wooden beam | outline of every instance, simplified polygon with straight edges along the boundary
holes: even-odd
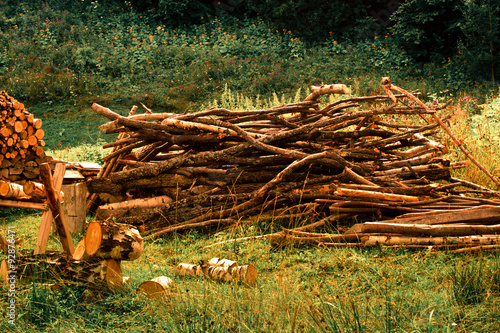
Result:
[[[53,219],[53,214],[52,210],[48,210],[43,214],[42,218],[42,222],[40,227],[36,246],[34,250],[34,254],[40,254],[45,253],[46,248],[48,240]],[[52,184],[51,188],[54,189],[55,193],[59,193],[61,189],[66,167],[65,163],[57,163],[55,167],[54,176],[50,175],[50,179],[51,178],[50,184]],[[69,240],[70,244],[66,246],[71,249],[74,248],[70,237]],[[45,189],[47,189],[47,184],[44,183]],[[64,242],[63,243],[63,248],[66,250]],[[62,237],[60,241],[63,241]],[[74,251],[72,249],[71,254]],[[50,168],[49,170],[48,170],[50,174]],[[67,230],[67,224],[66,227]]]

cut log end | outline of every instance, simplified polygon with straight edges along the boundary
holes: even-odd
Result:
[[[119,261],[113,259],[109,259],[107,263],[106,274],[106,282],[109,287],[114,288],[121,287],[123,283],[123,276]]]
[[[85,244],[84,248],[86,253],[90,256],[95,255],[99,249],[102,239],[102,232],[101,223],[93,221],[95,222],[90,222],[88,226],[86,231]]]
[[[100,221],[95,221],[90,223],[87,229],[85,239],[85,250],[88,255],[119,260],[134,260],[140,257],[144,250],[143,240],[138,230],[131,225]]]
[[[2,282],[6,285],[8,284],[8,270],[9,272],[7,261],[8,260],[4,259],[1,261],[0,268],[0,278]]]
[[[86,254],[85,247],[85,238],[82,238],[76,246],[73,255],[73,259],[76,260],[81,260],[85,258],[89,258],[90,257]]]

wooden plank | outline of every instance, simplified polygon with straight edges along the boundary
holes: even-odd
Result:
[[[40,165],[40,176],[46,190],[48,201],[49,206],[52,212],[55,223],[56,229],[62,244],[64,251],[70,255],[72,255],[74,251],[74,248],[71,237],[66,220],[66,217],[62,208],[62,204],[61,199],[58,193],[60,189],[56,190],[53,185],[53,178],[50,169],[49,164],[45,163]]]
[[[46,248],[48,240],[53,219],[53,216],[51,210],[47,210],[43,215],[37,239],[37,242],[34,250],[34,254],[40,254],[45,253]],[[56,163],[55,168],[53,179],[53,185],[56,192],[61,190],[66,167],[64,163]]]

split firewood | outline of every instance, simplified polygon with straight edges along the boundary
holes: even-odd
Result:
[[[44,142],[43,143],[44,132],[41,128],[42,124],[42,120],[36,119],[25,109],[24,104],[20,103],[4,91],[0,91],[0,180],[15,182],[20,182],[26,180],[38,179],[38,166],[45,160],[45,155],[43,150]]]
[[[85,252],[90,256],[94,256],[102,258],[108,258],[119,260],[134,260],[140,257],[144,250],[143,240],[139,232],[135,227],[128,225],[115,223],[108,221],[92,221],[88,227],[85,236]]]

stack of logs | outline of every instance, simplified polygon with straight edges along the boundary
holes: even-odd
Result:
[[[498,192],[452,177],[451,169],[467,166],[468,162],[452,163],[441,156],[447,153],[447,148],[436,140],[439,130],[450,117],[438,118],[437,112],[446,108],[449,104],[426,107],[406,103],[410,95],[353,97],[320,107],[318,97],[324,94],[348,92],[347,86],[339,85],[311,87],[311,94],[302,102],[261,110],[236,111],[219,108],[184,114],[150,113],[125,117],[97,104],[92,109],[112,121],[100,126],[108,134],[119,134],[118,140],[103,147],[114,149],[105,159],[103,175],[88,182],[89,193],[103,194],[115,201],[101,206],[96,210],[99,219],[113,218],[119,222],[135,225],[148,239],[191,228],[234,225],[243,221],[250,223],[285,219],[294,224],[307,224],[295,231],[305,231],[328,223],[351,220],[368,221],[390,220],[402,214],[450,209],[455,210],[484,205],[499,205],[500,201],[484,199],[499,197]],[[473,199],[462,196],[470,193],[483,199]]]
[[[31,180],[38,179],[39,173],[39,165],[44,162],[45,154],[43,148],[45,144],[43,140],[44,132],[42,128],[42,121],[36,118],[25,109],[24,105],[13,98],[4,91],[0,91],[0,180],[7,181],[14,181]]]

